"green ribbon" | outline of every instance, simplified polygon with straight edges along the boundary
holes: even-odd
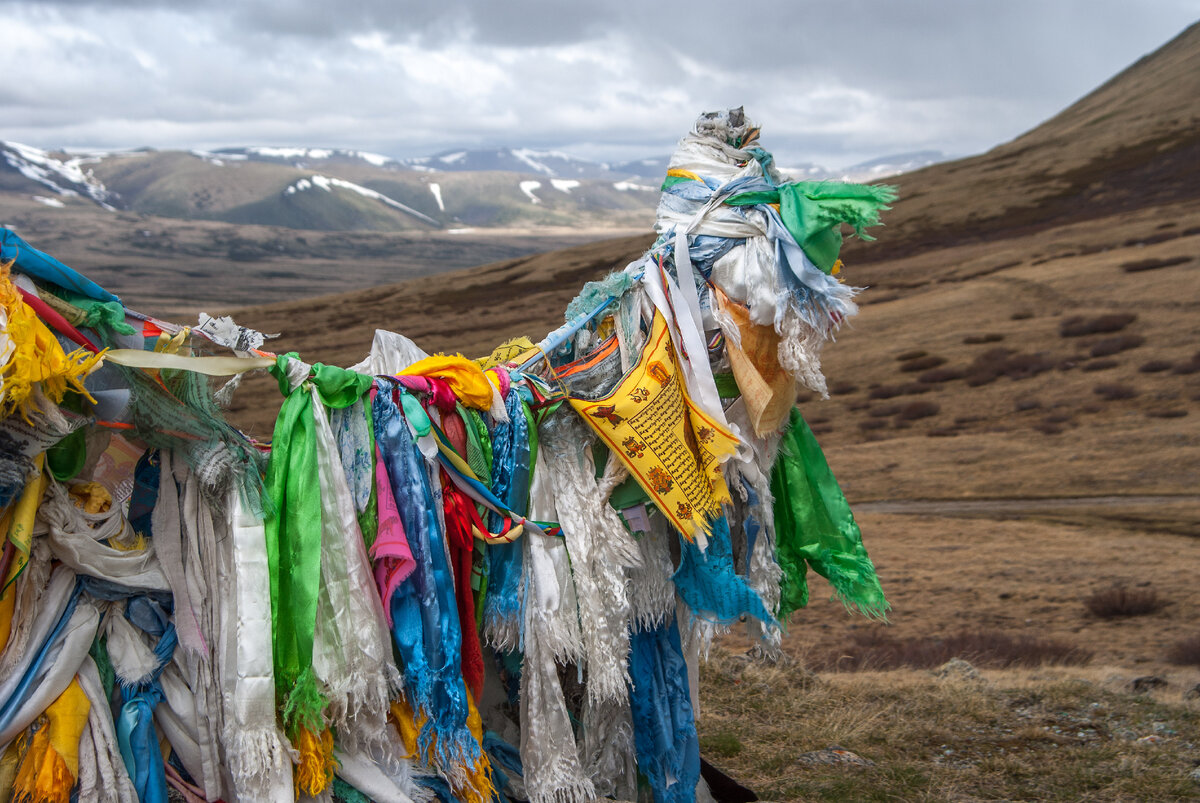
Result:
[[[725,203],[735,206],[752,206],[779,203],[782,222],[811,261],[826,274],[830,274],[837,261],[842,243],[841,224],[849,224],[858,236],[865,240],[875,239],[865,232],[865,228],[880,224],[879,213],[890,208],[888,204],[897,198],[895,187],[885,185],[866,185],[842,182],[792,182],[773,190],[741,193],[726,199]]]
[[[311,387],[315,385],[325,405],[338,409],[351,405],[371,387],[372,377],[317,363],[310,378],[292,391],[286,371],[287,362],[297,357],[295,352],[280,356],[270,371],[277,379],[285,397],[276,421],[265,486],[275,506],[276,514],[264,522],[271,589],[274,663],[277,693],[286,699],[284,716],[288,724],[318,725],[325,698],[316,692],[312,670],[313,644],[320,582],[322,513]]]
[[[807,605],[808,595],[806,573],[809,566],[831,583],[837,596],[848,609],[857,610],[868,617],[886,620],[886,612],[890,609],[850,508],[812,432],[797,409],[792,408],[789,428],[783,436],[771,477],[771,489],[775,499],[776,558],[784,573],[781,585],[780,620],[786,622],[792,612]]]

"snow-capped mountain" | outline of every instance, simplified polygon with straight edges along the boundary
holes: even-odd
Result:
[[[836,177],[843,180],[861,182],[871,182],[888,177],[910,172],[947,160],[946,154],[936,150],[921,151],[885,156],[859,163],[835,172]]]
[[[511,172],[545,176],[549,178],[614,180],[621,178],[644,175],[640,171],[628,176],[624,171],[618,171],[607,164],[583,159],[560,151],[543,151],[521,148],[500,148],[496,149],[465,149],[449,150],[430,156],[403,160],[402,164],[410,169],[434,172],[459,172],[492,171]]]
[[[53,194],[50,200],[80,197],[89,199],[106,208],[113,209],[117,199],[94,175],[88,166],[99,162],[106,154],[68,154],[48,151],[18,143],[0,141],[0,168],[5,167]],[[57,204],[46,204],[51,206],[62,205],[60,200]]]
[[[283,164],[302,168],[317,163],[357,163],[374,167],[400,169],[404,165],[391,157],[376,153],[351,149],[298,147],[247,146],[221,148],[211,152],[201,151],[191,151],[195,156],[221,162],[230,161],[253,161]]]

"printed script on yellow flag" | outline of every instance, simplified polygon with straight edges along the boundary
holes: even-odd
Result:
[[[731,500],[720,467],[725,457],[734,454],[739,441],[732,433],[697,409],[686,392],[664,317],[656,312],[649,338],[637,363],[609,396],[592,401],[570,398],[570,403],[628,469],[661,511],[689,540],[699,533],[710,533],[710,523],[721,514],[720,505]]]

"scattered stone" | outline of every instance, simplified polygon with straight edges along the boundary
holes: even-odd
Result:
[[[1183,692],[1183,700],[1193,700],[1200,699],[1200,682]]]
[[[1163,741],[1164,737],[1158,734],[1150,734],[1136,739],[1137,744],[1157,744]]]
[[[968,662],[956,656],[945,663],[934,672],[935,676],[942,679],[965,680],[980,680],[979,672]]]
[[[874,766],[875,762],[858,755],[837,745],[833,745],[827,748],[801,754],[797,759],[798,763],[808,766],[829,765],[845,765],[865,767]]]
[[[1136,678],[1131,681],[1129,685],[1130,690],[1136,694],[1143,694],[1168,685],[1166,680],[1161,677],[1153,675],[1149,675]]]
[[[1200,784],[1200,767],[1197,767],[1190,772],[1188,777],[1193,781]]]

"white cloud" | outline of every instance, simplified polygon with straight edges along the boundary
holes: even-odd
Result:
[[[764,141],[783,161],[840,164],[889,153],[933,147],[957,154],[982,150],[1035,125],[1182,29],[1196,16],[1196,0],[1147,0],[1136,9],[1115,0],[1025,0],[989,5],[948,0],[911,3],[865,0],[762,3],[743,13],[711,0],[563,4],[549,0],[438,0],[369,0],[343,5],[307,0],[245,0],[235,5],[201,0],[186,10],[166,0],[0,2],[4,23],[4,73],[0,81],[0,137],[48,147],[212,147],[247,144],[347,147],[405,157],[460,147],[493,146],[580,149],[583,155],[619,160],[667,152],[700,111],[740,104],[764,127]]]

